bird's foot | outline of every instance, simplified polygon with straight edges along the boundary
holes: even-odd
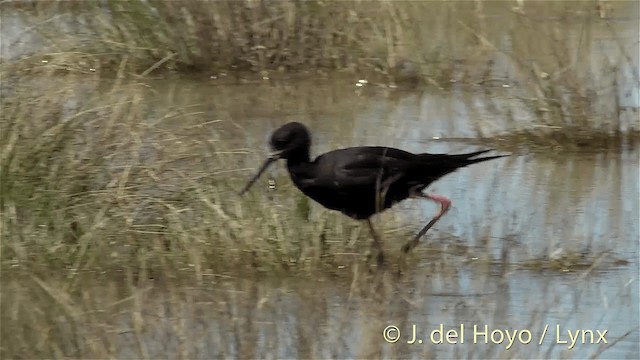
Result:
[[[377,255],[376,260],[378,268],[381,269],[385,267],[386,266],[385,257],[382,251],[380,250]]]
[[[403,253],[401,253],[398,259],[398,269],[397,274],[402,276],[406,269],[406,251],[405,253],[403,248]]]
[[[373,249],[372,249],[366,253],[366,262],[371,265],[374,257],[374,252],[375,254],[375,262],[377,270],[381,270],[385,268],[386,268],[386,258],[383,252],[379,250]]]

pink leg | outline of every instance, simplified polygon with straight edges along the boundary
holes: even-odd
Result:
[[[451,205],[451,200],[444,196],[435,194],[424,194],[420,193],[416,195],[413,196],[428,199],[437,202],[441,205],[441,210],[436,214],[434,218],[438,219],[442,216],[447,212]]]
[[[451,200],[441,195],[431,194],[425,194],[418,192],[416,192],[411,195],[412,198],[421,198],[431,200],[439,203],[441,207],[440,210],[420,232],[410,241],[405,244],[402,248],[403,253],[408,253],[412,249],[417,246],[421,237],[443,216],[449,209],[451,205]]]

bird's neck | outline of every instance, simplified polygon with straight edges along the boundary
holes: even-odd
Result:
[[[298,188],[304,192],[305,185],[309,180],[313,180],[317,175],[317,170],[313,163],[309,161],[303,161],[301,160],[297,161],[292,161],[290,158],[287,163],[287,168],[291,179]]]
[[[288,171],[292,179],[297,186],[299,183],[302,179],[311,178],[315,175],[314,167],[310,161],[309,150],[297,152],[295,156],[287,158],[287,165]]]
[[[305,164],[310,162],[310,155],[308,147],[307,149],[302,149],[291,154],[290,153],[287,159],[287,163],[288,167],[296,167],[294,166]]]

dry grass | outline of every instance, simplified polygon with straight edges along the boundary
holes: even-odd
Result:
[[[38,24],[31,29],[48,39],[44,47],[31,56],[3,64],[3,82],[0,166],[0,207],[2,211],[2,260],[4,265],[64,268],[74,272],[90,268],[124,268],[133,264],[142,271],[153,269],[201,274],[206,271],[240,266],[268,270],[278,269],[337,268],[361,257],[360,247],[369,237],[358,225],[334,212],[311,212],[306,198],[287,186],[263,198],[235,197],[236,184],[247,173],[238,165],[247,153],[242,143],[222,139],[241,139],[241,131],[234,122],[205,119],[196,109],[176,108],[160,113],[144,97],[154,89],[134,80],[168,71],[216,72],[250,70],[259,73],[317,70],[378,72],[390,82],[415,70],[419,81],[445,90],[452,87],[452,80],[474,87],[480,84],[491,113],[511,120],[505,135],[491,139],[499,143],[599,149],[638,138],[639,129],[623,127],[623,117],[634,116],[617,103],[619,75],[617,69],[631,60],[623,50],[619,61],[592,77],[590,28],[595,27],[589,1],[562,5],[527,3],[527,15],[517,15],[508,27],[512,45],[506,49],[500,44],[506,27],[487,21],[487,14],[512,11],[502,3],[475,2],[470,8],[458,3],[410,2],[277,2],[267,5],[250,1],[214,2],[38,2],[28,6],[14,6],[11,11],[25,11]],[[520,83],[514,100],[525,105],[534,121],[523,121],[494,100],[494,83]],[[498,58],[517,68],[508,77],[496,77],[494,64]],[[75,14],[74,31],[61,29],[60,22],[51,17]],[[574,34],[576,22],[587,32],[581,42],[563,34]],[[392,231],[403,224],[393,219],[385,222]],[[475,99],[463,99],[473,117]],[[110,73],[116,73],[117,82],[101,80]],[[567,21],[541,21],[557,14]],[[31,71],[36,77],[23,76],[20,69]],[[482,127],[477,127],[477,136],[486,137]],[[626,49],[622,39],[615,38],[621,49]],[[50,79],[44,86],[35,79]]]
[[[151,77],[173,72],[213,75],[250,72],[264,78],[303,72],[319,73],[334,72],[366,73],[381,84],[397,83],[413,86],[424,84],[443,90],[464,86],[478,87],[487,94],[487,103],[491,103],[494,94],[509,85],[518,102],[526,107],[534,123],[505,109],[500,115],[513,120],[510,129],[500,139],[507,143],[519,143],[522,139],[535,144],[582,146],[623,143],[640,136],[636,123],[637,110],[620,103],[620,94],[640,84],[640,80],[631,54],[637,50],[638,40],[624,31],[639,20],[618,24],[606,18],[606,13],[626,12],[629,4],[608,4],[604,19],[592,1],[546,2],[524,2],[522,8],[511,2],[397,2],[391,1],[365,2],[280,1],[270,3],[246,1],[212,1],[42,2],[27,6],[13,5],[12,12],[23,11],[34,24],[29,30],[47,39],[40,50],[12,64],[15,71],[44,71],[125,77]],[[603,51],[593,33],[610,35],[609,47]],[[485,134],[478,128],[478,137]]]
[[[340,272],[355,261],[365,260],[370,239],[366,228],[338,213],[315,206],[285,179],[276,179],[279,185],[276,191],[253,191],[240,198],[237,193],[255,166],[244,141],[243,129],[231,121],[210,120],[197,107],[155,106],[149,95],[154,90],[143,83],[134,82],[86,81],[86,76],[60,78],[51,77],[47,82],[29,78],[13,78],[7,96],[2,98],[0,166],[0,195],[3,267],[29,268],[36,272],[63,271],[71,278],[84,271],[108,271],[128,268],[170,276],[186,275],[200,278],[206,273],[235,270],[303,272],[322,269],[330,273]],[[384,213],[379,223],[385,237],[408,239],[413,231],[396,211]],[[392,258],[403,240],[387,243]],[[461,258],[478,256],[470,248]],[[268,187],[266,181],[255,186]]]
[[[427,260],[428,266],[398,279],[388,272],[381,278],[368,272],[366,249],[370,240],[367,230],[340,214],[313,205],[284,179],[277,179],[277,191],[255,190],[243,197],[237,196],[238,184],[247,180],[242,159],[248,157],[242,141],[242,129],[228,121],[206,119],[202,112],[189,107],[154,107],[147,95],[154,90],[143,83],[94,80],[66,78],[15,78],[2,102],[0,118],[0,263],[2,274],[0,349],[1,358],[75,358],[242,357],[281,357],[283,347],[309,359],[328,356],[324,349],[335,349],[332,357],[406,357],[416,352],[405,345],[391,346],[380,340],[381,330],[390,320],[406,326],[421,319],[414,310],[435,301],[453,285],[469,283],[462,270],[486,275],[485,285],[506,282],[521,267],[558,273],[573,272],[584,279],[597,271],[627,265],[595,251],[587,254],[567,253],[515,265],[508,261],[512,243],[505,240],[502,258],[491,258],[488,239],[478,240],[486,249],[448,241],[442,245],[424,244],[411,258]],[[452,303],[442,302],[428,312],[454,317],[464,308],[470,315],[465,322],[490,323],[485,304],[498,302],[461,293]],[[533,351],[525,347],[508,350],[500,346],[455,349],[456,357],[513,357]],[[529,323],[515,325],[540,330],[555,299],[552,295],[543,302],[531,298]],[[391,211],[382,222],[385,238],[406,239],[411,231]],[[424,357],[446,356],[435,345],[421,348]],[[317,294],[334,290],[349,305],[336,307],[332,297]],[[555,347],[546,344],[535,349],[541,358]],[[387,242],[391,260],[399,247],[399,242]],[[303,286],[278,283],[284,279],[303,279]],[[347,338],[355,329],[363,333],[357,342]],[[610,346],[627,337],[632,331],[612,339]],[[502,308],[496,304],[495,317],[502,318]],[[575,187],[592,185],[585,175],[585,184],[576,182]],[[445,284],[444,290],[431,287],[430,283]],[[317,325],[330,321],[332,325],[320,330]],[[596,354],[606,348],[594,347],[589,353]],[[496,294],[511,293],[497,288]]]
[[[612,307],[599,310],[595,318],[582,310],[566,310],[566,301],[572,296],[551,291],[534,296],[518,293],[518,288],[508,276],[498,277],[490,272],[480,272],[474,292],[463,285],[467,281],[463,266],[448,264],[442,272],[419,271],[411,277],[402,279],[374,277],[354,271],[351,283],[321,276],[303,282],[239,274],[233,277],[213,274],[188,285],[181,281],[149,279],[128,269],[117,279],[111,274],[84,274],[79,281],[80,286],[71,286],[67,279],[49,275],[45,278],[21,273],[3,279],[2,312],[3,326],[0,331],[3,341],[0,352],[3,358],[156,358],[160,357],[185,358],[231,358],[282,357],[284,353],[294,352],[305,358],[326,358],[328,351],[336,358],[360,357],[367,358],[405,357],[418,354],[426,357],[511,358],[534,354],[541,358],[554,354],[595,357],[605,350],[625,344],[615,355],[634,356],[633,340],[638,329],[610,328],[608,323],[596,323],[599,316],[616,314],[618,307],[629,308],[629,290],[597,295],[606,297]],[[467,327],[487,325],[491,328],[530,330],[536,337],[558,312],[562,318],[558,325],[565,327],[575,323],[609,329],[608,344],[580,344],[568,354],[565,346],[552,341],[555,329],[544,344],[516,344],[506,351],[506,343],[487,346],[474,342],[471,336],[465,338],[466,345],[445,347],[427,342],[419,346],[406,344],[407,334],[396,344],[387,344],[381,337],[382,329],[391,323],[406,331],[415,323],[420,329],[435,328],[441,322],[447,328],[458,327],[459,321]],[[592,295],[594,283],[578,281],[573,285],[585,296]],[[510,314],[518,309],[526,309],[526,314]],[[590,275],[586,270],[577,278],[581,280]],[[514,308],[512,297],[522,300]]]
[[[248,152],[243,147],[234,147],[234,139],[239,129],[228,122],[203,120],[200,112],[174,108],[148,117],[154,110],[151,103],[142,101],[149,88],[140,83],[106,85],[101,82],[79,88],[52,82],[48,84],[24,80],[14,85],[11,96],[3,98],[0,205],[2,209],[2,266],[31,268],[35,271],[63,270],[73,277],[76,272],[133,268],[142,271],[161,271],[164,275],[185,272],[200,277],[206,272],[245,268],[262,271],[304,269],[327,266],[331,269],[363,257],[360,247],[369,240],[358,224],[334,212],[311,213],[307,198],[288,185],[266,196],[257,191],[240,198],[237,192],[249,171],[238,167]]]
[[[399,346],[390,350],[380,345],[383,310],[398,302],[394,280],[372,286],[366,259],[369,236],[365,228],[338,213],[320,209],[288,184],[275,191],[255,191],[242,198],[236,193],[248,173],[243,163],[249,152],[242,141],[243,130],[229,119],[204,119],[203,113],[188,107],[159,109],[145,99],[153,89],[139,79],[175,73],[211,74],[252,72],[259,75],[330,72],[371,73],[378,83],[425,84],[445,92],[461,86],[483,90],[489,105],[503,83],[518,87],[518,102],[528,105],[535,127],[496,105],[496,111],[511,120],[511,127],[496,142],[558,148],[601,149],[639,138],[638,128],[625,128],[623,119],[638,115],[619,104],[620,68],[630,64],[627,44],[612,32],[624,55],[601,70],[591,65],[590,32],[596,21],[592,2],[525,2],[526,13],[513,16],[508,24],[493,22],[487,14],[512,11],[510,2],[454,2],[280,1],[267,3],[246,0],[197,2],[166,1],[2,3],[3,10],[23,11],[35,21],[31,30],[47,39],[43,48],[18,60],[3,62],[0,122],[0,263],[3,278],[0,355],[4,358],[87,357],[123,357],[122,346],[132,351],[129,357],[198,357],[198,346],[213,344],[220,357],[256,357],[255,343],[265,323],[285,335],[295,333],[300,357],[328,357],[315,344],[317,327],[325,318],[315,311],[329,305],[312,290],[300,297],[309,307],[301,307],[297,317],[311,321],[291,328],[271,322],[283,317],[272,289],[225,289],[223,296],[193,295],[173,279],[187,278],[199,285],[227,286],[218,279],[244,274],[253,280],[266,274],[304,274],[303,279],[327,277],[364,304],[363,318],[378,320],[364,328],[363,340],[373,344],[356,355],[340,336],[328,337],[327,348],[338,347],[334,357],[403,357],[412,352]],[[500,258],[490,256],[486,239],[486,250],[462,245],[424,246],[415,257],[428,256],[429,267],[415,277],[465,282],[456,277],[462,265],[504,275],[518,268],[582,274],[581,279],[602,267],[609,269],[629,264],[604,252],[554,254],[511,265],[508,240]],[[384,215],[383,237],[407,238],[412,231],[392,213]],[[177,341],[168,353],[156,354],[154,331],[166,330]],[[457,357],[514,357],[519,353],[472,349],[456,352]],[[204,331],[212,308],[227,333]],[[534,305],[529,327],[541,325],[545,310]],[[347,333],[354,314],[344,310],[339,334]],[[516,70],[506,75],[497,73],[496,61],[505,61]],[[408,284],[424,299],[433,300],[424,285]],[[485,311],[470,298],[457,302],[481,314]],[[586,30],[581,41],[561,35],[575,32],[576,24]],[[503,46],[505,25],[509,30],[511,48]],[[97,280],[105,280],[103,288],[86,287]],[[275,336],[265,338],[271,346],[283,340]],[[436,350],[425,346],[423,357],[431,357]],[[561,21],[543,20],[557,15]],[[161,304],[146,306],[159,298]],[[532,354],[528,347],[519,354]]]

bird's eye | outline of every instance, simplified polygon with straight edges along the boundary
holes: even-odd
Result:
[[[277,149],[281,149],[285,147],[286,147],[287,141],[284,139],[274,139],[273,143],[273,147]]]

